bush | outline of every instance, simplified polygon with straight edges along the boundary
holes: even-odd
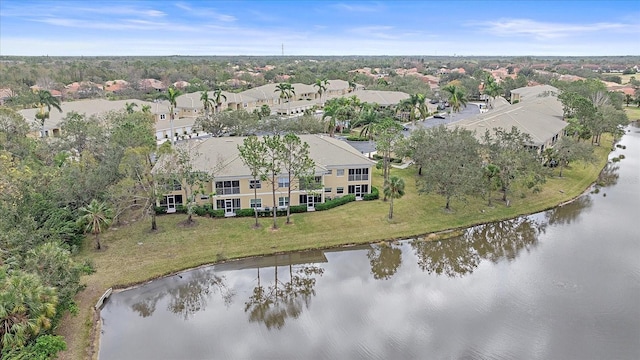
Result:
[[[156,215],[162,215],[167,213],[167,208],[159,206],[155,206],[154,209]]]
[[[363,198],[364,201],[368,201],[375,200],[379,199],[379,192],[377,188],[372,186],[371,193],[367,194],[364,195]]]
[[[351,135],[346,138],[349,141],[367,141],[368,139],[369,138],[363,137],[358,136],[356,135]]]
[[[343,205],[349,202],[355,201],[355,195],[351,194],[345,196],[327,201],[323,203],[317,204],[315,206],[316,211],[322,211],[331,209],[338,206]]]
[[[180,205],[176,206],[176,213],[187,214],[187,207],[183,205]]]
[[[303,205],[290,206],[290,213],[302,213],[307,212],[307,206],[303,204]]]

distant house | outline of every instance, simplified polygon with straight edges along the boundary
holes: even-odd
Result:
[[[105,92],[114,93],[118,93],[124,90],[129,87],[129,82],[128,82],[124,80],[113,80],[105,82],[104,89]]]
[[[139,81],[138,85],[140,90],[142,90],[148,92],[160,92],[165,91],[167,87],[159,80],[150,78],[146,79],[143,79]]]
[[[3,105],[6,100],[13,96],[14,96],[14,92],[9,88],[0,88],[0,105]]]
[[[192,161],[194,170],[212,174],[213,180],[205,184],[204,194],[198,195],[197,204],[210,204],[216,209],[224,210],[226,216],[235,216],[236,210],[254,208],[264,210],[276,208],[284,209],[288,206],[306,205],[308,211],[313,211],[316,204],[352,193],[358,199],[371,192],[371,183],[372,167],[376,164],[345,142],[331,137],[319,135],[300,135],[301,140],[309,145],[310,156],[316,165],[314,172],[316,186],[308,189],[301,188],[297,179],[290,183],[285,173],[280,174],[277,183],[273,185],[261,179],[254,180],[249,169],[243,163],[237,148],[243,143],[243,137],[233,137],[209,138],[205,140],[189,140],[196,143],[192,151],[193,155]],[[168,212],[175,212],[177,206],[182,205],[186,200],[185,184],[176,184],[173,191],[164,196],[159,205],[166,208]],[[164,166],[161,158],[153,172],[163,171]],[[273,202],[272,191],[274,186],[276,191],[276,203]],[[254,197],[254,189],[258,189],[257,201]],[[290,186],[292,198],[287,198]]]
[[[511,95],[510,102],[513,104],[527,100],[532,99],[548,94],[552,94],[556,95],[559,94],[559,90],[553,86],[547,85],[539,85],[535,86],[531,86],[519,88],[511,90]]]

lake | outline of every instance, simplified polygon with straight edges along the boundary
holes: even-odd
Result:
[[[610,157],[625,155],[626,159],[608,166],[602,178],[606,185],[566,205],[545,212],[468,229],[461,236],[433,243],[417,239],[332,250],[302,252],[241,260],[190,270],[112,295],[100,313],[103,321],[99,356],[101,360],[121,359],[640,359],[640,234],[636,221],[640,221],[640,127],[630,126],[620,143],[627,149],[616,149]]]

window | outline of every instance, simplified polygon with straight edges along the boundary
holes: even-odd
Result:
[[[240,208],[240,200],[241,199],[238,198],[234,199],[217,199],[216,202],[216,208],[219,209],[225,209],[225,205],[227,200],[231,200],[232,204],[232,207],[233,211],[241,209]]]
[[[238,194],[240,193],[239,182],[238,180],[234,181],[220,181],[216,182],[216,194],[219,195]]]
[[[328,171],[327,169],[326,175],[331,175],[332,174],[332,170],[330,168]]]
[[[173,180],[173,185],[172,183],[171,187],[173,191],[178,191],[182,190],[181,183],[177,180]]]
[[[356,186],[361,188],[359,194],[364,194],[369,193],[368,190],[368,185],[349,185],[348,188],[348,193],[351,194],[355,194],[356,192]]]
[[[165,114],[160,114],[160,120],[165,120],[166,118]]]
[[[337,194],[343,194],[344,192],[344,187],[337,187],[337,191],[336,189]]]
[[[326,193],[330,193],[332,190],[332,188],[330,187],[325,187],[324,192]]]
[[[278,187],[289,187],[289,181],[288,177],[279,177],[278,180]]]
[[[344,176],[344,169],[337,169],[336,174],[336,176]]]
[[[278,204],[278,206],[282,207],[283,206],[288,206],[289,204],[289,198],[287,197],[279,197]]]
[[[253,208],[261,208],[262,206],[262,200],[258,198],[259,199],[250,199],[250,207]]]
[[[361,168],[357,169],[349,169],[349,172],[348,181],[359,181],[368,180],[369,178],[368,174],[369,170],[368,168]]]
[[[200,199],[203,200],[209,199],[209,195],[205,194],[200,194]]]
[[[250,180],[249,183],[249,188],[252,189],[259,189],[261,188],[261,184],[260,180]]]

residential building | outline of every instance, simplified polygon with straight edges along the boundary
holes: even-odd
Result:
[[[536,148],[538,152],[542,152],[545,148],[552,147],[564,134],[564,130],[568,123],[564,121],[562,104],[557,98],[557,89],[547,85],[516,89],[514,90],[521,100],[513,105],[504,104],[498,108],[448,125],[449,128],[459,127],[474,132],[477,139],[481,141],[487,131],[491,132],[498,127],[509,132],[514,127],[531,136],[532,143],[528,145]]]
[[[372,169],[375,163],[345,142],[331,137],[320,135],[299,135],[302,141],[309,145],[310,156],[315,162],[314,176],[315,184],[307,189],[296,180],[289,184],[287,174],[283,173],[278,176],[275,184],[259,179],[254,181],[249,168],[243,164],[237,147],[243,144],[244,137],[232,137],[210,138],[203,140],[191,140],[180,145],[185,147],[190,146],[191,157],[193,169],[211,175],[213,179],[204,184],[204,192],[197,195],[197,204],[210,204],[216,209],[225,209],[225,216],[234,216],[237,209],[256,208],[261,210],[306,204],[309,211],[313,211],[315,204],[353,193],[358,200],[371,191],[371,183]],[[159,205],[167,208],[167,212],[175,212],[176,207],[184,203],[187,195],[184,189],[185,184],[176,183],[173,191],[165,195]],[[154,171],[158,172],[165,168],[161,159]],[[276,200],[274,204],[272,191],[275,186]],[[288,198],[288,189],[291,188],[291,199]],[[254,196],[254,188],[257,190],[257,200]]]

